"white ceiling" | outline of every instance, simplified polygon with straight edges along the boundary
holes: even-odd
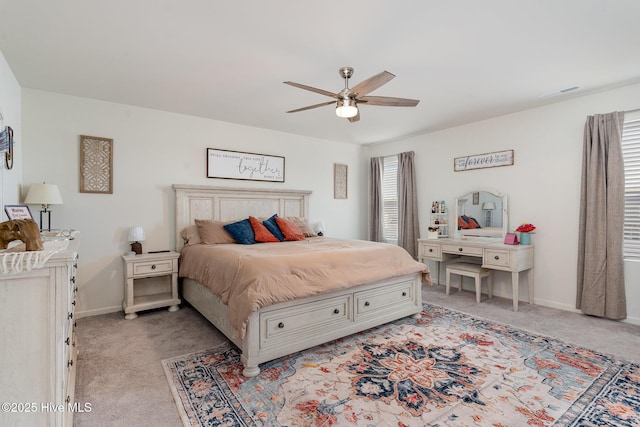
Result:
[[[21,86],[36,89],[180,113],[319,138],[363,144],[387,141],[535,107],[570,97],[640,81],[640,0],[504,0],[412,1],[354,0],[348,1],[234,0],[0,0],[0,48]],[[361,121],[354,123],[336,117],[332,105],[287,115],[288,110],[331,100],[327,97],[282,84],[289,80],[338,93],[344,86],[337,70],[344,65],[356,69],[351,86],[386,69],[398,77],[370,94],[420,99],[417,108],[361,106]],[[543,99],[539,96],[576,86],[581,89],[563,96]]]

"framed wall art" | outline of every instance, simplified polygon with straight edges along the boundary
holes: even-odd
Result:
[[[261,154],[207,148],[207,178],[215,178],[245,180],[279,182],[284,182],[285,178],[285,158],[280,156],[276,156]]]
[[[348,165],[344,164],[334,164],[334,199],[347,199],[348,181]]]
[[[464,171],[477,169],[498,167],[505,166],[509,166],[514,164],[514,150],[506,150],[504,151],[487,153],[462,157],[454,158],[454,171]]]
[[[92,193],[113,194],[113,139],[81,135],[80,146],[80,193]]]

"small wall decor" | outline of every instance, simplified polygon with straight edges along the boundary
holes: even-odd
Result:
[[[113,194],[113,139],[81,135],[80,148],[80,193],[92,193]]]
[[[472,204],[475,205],[479,205],[479,192],[473,192],[473,197]]]
[[[4,127],[3,116],[1,109],[0,110],[0,152],[5,152],[5,165],[8,170],[10,170],[13,168],[14,160],[14,152],[13,129],[9,126]]]
[[[476,169],[489,168],[513,165],[514,163],[514,150],[507,150],[503,151],[474,155],[462,157],[454,158],[454,171],[464,171]]]
[[[285,176],[285,158],[283,157],[252,153],[207,148],[207,178],[215,178],[245,180],[279,182],[284,182]]]
[[[347,199],[348,181],[348,165],[344,164],[334,164],[334,199]]]
[[[33,220],[33,217],[29,208],[28,205],[5,205],[4,209],[8,219],[11,220],[25,219],[29,219]]]

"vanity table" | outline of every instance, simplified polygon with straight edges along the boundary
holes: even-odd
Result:
[[[519,279],[520,272],[527,271],[529,305],[534,303],[534,245],[508,245],[494,239],[472,238],[445,238],[441,239],[418,239],[418,258],[422,263],[426,260],[435,261],[437,266],[438,284],[440,273],[440,263],[449,261],[458,260],[462,257],[469,257],[480,258],[482,267],[491,269],[511,272],[513,305],[514,312],[518,310]]]

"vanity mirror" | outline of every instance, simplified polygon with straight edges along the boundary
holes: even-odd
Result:
[[[467,237],[487,237],[504,239],[508,229],[508,218],[507,195],[484,190],[472,191],[456,198],[455,211],[455,220],[457,224],[455,235],[456,238]]]

